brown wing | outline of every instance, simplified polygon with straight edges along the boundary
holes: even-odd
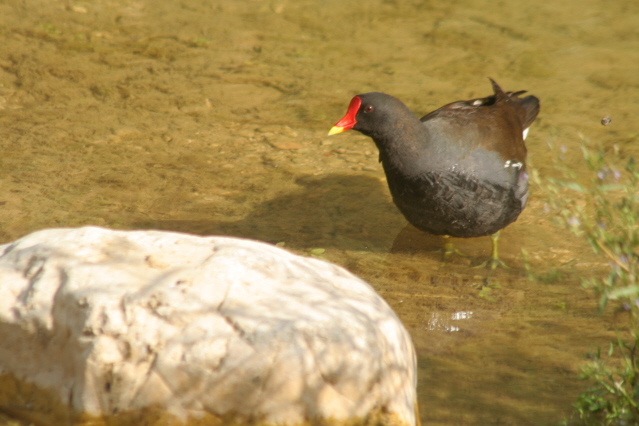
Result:
[[[525,162],[526,154],[526,149],[523,138],[523,131],[530,126],[535,119],[539,111],[539,100],[533,96],[528,96],[519,100],[518,96],[526,91],[510,92],[504,92],[498,84],[491,79],[493,86],[494,94],[487,97],[450,103],[428,114],[419,120],[425,123],[433,120],[446,127],[451,139],[459,141],[470,150],[481,147],[487,150],[498,152],[504,160]]]

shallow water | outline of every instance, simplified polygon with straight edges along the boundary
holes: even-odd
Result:
[[[544,193],[534,186],[523,216],[500,235],[502,258],[515,269],[493,273],[468,268],[470,261],[460,258],[443,267],[437,252],[439,240],[409,227],[391,201],[373,143],[354,131],[328,138],[325,133],[342,116],[352,95],[373,90],[395,94],[420,116],[450,101],[488,95],[490,75],[507,90],[527,89],[541,99],[542,111],[528,138],[529,158],[543,176],[555,175],[546,142],[566,147],[565,164],[582,176],[577,147],[581,137],[609,147],[616,143],[625,157],[639,154],[636,109],[639,99],[639,6],[636,1],[501,2],[487,1],[229,1],[6,1],[0,4],[0,244],[45,227],[93,225],[231,235],[279,243],[300,254],[323,248],[321,257],[346,267],[372,284],[393,307],[412,333],[419,355],[419,387],[421,418],[428,425],[489,425],[554,424],[571,415],[571,404],[586,385],[576,378],[585,353],[615,336],[611,318],[596,316],[594,296],[580,288],[579,276],[604,273],[606,265],[581,241],[554,227],[544,208]],[[489,254],[489,238],[454,241],[474,262]],[[526,280],[520,249],[528,250],[532,267],[541,276],[559,269],[559,279],[534,282]],[[605,128],[599,121],[608,115],[613,121]]]

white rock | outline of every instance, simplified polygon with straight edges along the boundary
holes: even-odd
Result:
[[[400,424],[415,425],[416,373],[414,349],[408,333],[388,305],[366,283],[341,268],[317,259],[301,257],[264,243],[225,237],[202,237],[155,231],[117,231],[94,227],[41,230],[0,248],[0,375],[56,396],[49,410],[103,417],[153,407],[185,422],[190,418],[249,419],[271,424],[306,424],[314,419],[347,420],[366,417],[374,413],[389,413]],[[18,406],[26,397],[0,389],[0,406]],[[34,407],[18,407],[27,412]]]

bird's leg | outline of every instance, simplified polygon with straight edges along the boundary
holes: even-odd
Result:
[[[455,252],[454,243],[450,240],[450,236],[446,235],[442,235],[441,238],[443,250],[444,261],[445,261],[449,260],[451,256],[452,257]]]
[[[463,257],[468,257],[455,248],[453,243],[451,240],[449,235],[442,235],[441,237],[444,262],[446,262],[455,254],[459,255]]]
[[[491,251],[491,259],[494,263],[494,261],[499,261],[498,246],[498,240],[500,233],[499,231],[491,235],[492,250]]]
[[[506,269],[511,269],[506,264],[499,259],[498,248],[498,239],[500,234],[500,230],[490,236],[492,244],[491,256],[488,260],[477,266],[475,268],[485,267],[489,268],[493,270],[498,267],[502,267]]]

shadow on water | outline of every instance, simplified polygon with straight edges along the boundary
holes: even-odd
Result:
[[[440,249],[442,245],[441,237],[421,231],[409,224],[408,224],[397,234],[390,251],[391,253],[404,254],[426,254]]]
[[[289,248],[303,251],[313,248],[319,248],[418,256],[423,260],[439,263],[442,259],[442,242],[440,237],[419,230],[407,223],[392,201],[385,182],[374,176],[331,174],[319,176],[306,175],[296,178],[294,182],[297,188],[255,205],[248,215],[238,220],[232,220],[222,214],[215,202],[207,206],[211,213],[211,220],[147,220],[133,224],[136,228],[155,229],[203,235],[220,235],[252,239],[274,244],[282,242]],[[488,237],[465,239],[451,239],[456,247],[469,257],[456,256],[453,262],[468,265],[482,261],[489,255],[491,244]],[[513,237],[508,234],[512,232],[508,227],[500,240],[501,252],[506,258],[516,262],[521,249]]]
[[[407,223],[393,204],[384,183],[376,178],[360,175],[335,175],[314,177],[308,175],[295,179],[299,189],[277,196],[254,207],[250,214],[240,220],[229,220],[214,214],[216,205],[211,205],[212,220],[170,220],[146,221],[135,225],[140,227],[191,233],[201,235],[223,235],[260,240],[272,243],[285,242],[287,247],[302,249],[312,247],[318,247],[377,252],[387,252],[397,235]]]

